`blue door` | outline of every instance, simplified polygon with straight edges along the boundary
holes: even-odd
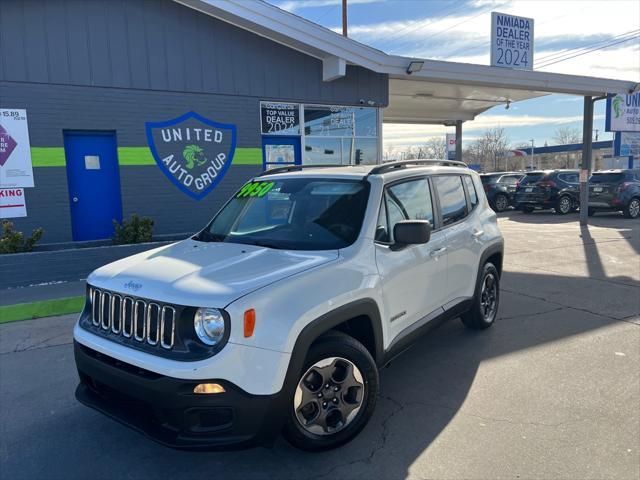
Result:
[[[77,241],[104,239],[111,237],[114,233],[113,220],[122,221],[122,209],[116,139],[115,132],[64,132],[64,139],[73,239]]]
[[[301,145],[299,136],[262,136],[263,154],[263,169],[268,169],[280,166],[295,165],[301,165]]]

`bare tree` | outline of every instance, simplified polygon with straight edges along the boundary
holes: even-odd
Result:
[[[571,127],[560,127],[556,129],[552,138],[553,142],[557,145],[563,145],[579,143],[582,141],[582,135],[579,129]]]
[[[472,162],[480,164],[482,171],[499,171],[505,164],[506,155],[509,148],[510,141],[503,127],[496,127],[491,129],[486,130],[481,137],[471,144],[467,150],[468,160],[472,160]]]
[[[438,137],[433,137],[428,139],[428,140],[424,146],[424,150],[426,154],[426,158],[435,159],[447,159],[447,145],[445,139]]]

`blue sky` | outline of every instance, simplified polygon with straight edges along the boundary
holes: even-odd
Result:
[[[349,0],[349,37],[391,54],[489,65],[490,14],[495,11],[533,18],[535,22],[535,70],[612,78],[640,82],[640,1],[635,0],[407,0]],[[527,143],[533,138],[537,144],[552,143],[553,132],[559,127],[581,128],[583,102],[577,97],[552,95],[516,103],[508,110],[498,106],[464,124],[465,140],[472,140],[488,127],[500,125],[506,129],[512,144]],[[336,31],[341,31],[341,0],[268,0],[273,4]],[[424,143],[429,137],[442,136],[448,129],[439,126],[385,125],[384,136],[386,145],[410,145]],[[600,130],[599,140],[611,139],[611,134],[604,132],[604,102],[597,102],[593,127]],[[618,44],[546,66],[545,62],[561,60],[565,53],[582,53],[614,42]]]

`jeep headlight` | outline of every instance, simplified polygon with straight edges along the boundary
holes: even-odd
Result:
[[[194,317],[194,326],[196,334],[201,341],[207,345],[216,345],[224,339],[225,329],[225,321],[221,311],[217,309],[204,307],[197,310]]]

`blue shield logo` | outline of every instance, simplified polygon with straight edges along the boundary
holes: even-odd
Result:
[[[177,118],[162,122],[149,122],[145,124],[148,145],[157,164],[170,181],[185,193],[196,200],[200,200],[210,193],[223,178],[232,162],[235,150],[237,133],[235,125],[219,123],[205,118],[195,112],[191,111]]]

